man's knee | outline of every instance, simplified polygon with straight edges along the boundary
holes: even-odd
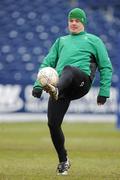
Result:
[[[68,65],[66,65],[63,70],[63,71],[68,70],[69,71],[70,70],[71,72],[72,66]]]
[[[51,129],[56,129],[60,127],[60,123],[58,122],[61,122],[59,118],[58,120],[58,117],[52,116],[53,115],[49,116],[48,117],[48,127]]]
[[[49,122],[48,120],[48,126],[50,130],[54,130],[54,131],[60,128],[60,125],[57,123]]]
[[[68,78],[68,75],[70,79],[71,78],[73,77],[73,67],[69,65],[66,65],[63,70],[62,73],[62,75],[66,77],[67,76]]]

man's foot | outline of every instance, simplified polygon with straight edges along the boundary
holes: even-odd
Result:
[[[57,88],[50,84],[46,84],[43,88],[46,92],[50,94],[50,95],[53,99],[58,100],[58,88]]]
[[[67,161],[59,163],[57,169],[57,175],[68,175],[68,171],[71,165],[69,160],[67,160]]]

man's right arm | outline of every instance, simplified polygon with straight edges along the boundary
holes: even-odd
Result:
[[[41,65],[40,66],[39,70],[45,67],[51,67],[55,68],[58,60],[58,55],[59,43],[59,39],[57,39],[51,48],[48,54],[44,59]],[[35,97],[40,98],[42,93],[42,88],[43,90],[42,86],[38,80],[36,80],[33,86],[32,95]]]

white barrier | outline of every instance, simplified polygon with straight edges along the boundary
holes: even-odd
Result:
[[[29,122],[33,121],[34,123],[34,121],[45,122],[47,121],[47,117],[46,114],[40,114],[36,113],[38,114],[24,113],[11,113],[13,114],[9,113],[11,114],[0,114],[0,122]],[[67,114],[64,119],[64,122],[86,122],[84,123],[89,122],[103,122],[105,123],[110,122],[108,123],[115,122],[116,120],[116,116],[114,115],[93,115],[89,114],[85,115],[86,114],[82,115],[74,115],[70,114],[72,115]]]
[[[41,98],[42,99],[37,99],[31,96],[32,86],[28,85],[24,87],[20,85],[0,85],[0,122],[10,122],[21,121],[19,122],[26,121],[42,121],[47,119],[46,114],[47,110],[48,94],[44,93],[43,94]],[[111,88],[111,97],[104,106],[98,106],[96,102],[97,96],[99,89],[94,87],[90,91],[87,95],[82,98],[78,100],[72,101],[65,117],[65,121],[73,122],[77,121],[78,122],[114,122],[116,119],[115,113],[117,108],[117,91],[115,88]]]

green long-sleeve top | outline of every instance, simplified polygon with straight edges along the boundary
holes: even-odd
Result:
[[[78,34],[72,34],[64,36],[61,37],[57,39],[51,48],[48,54],[44,59],[41,65],[40,64],[40,69],[44,67],[48,67],[49,66],[55,68],[60,76],[64,67],[67,65],[71,65],[72,66],[77,67],[90,76],[91,80],[93,80],[95,75],[96,69],[98,68],[100,75],[100,86],[99,95],[107,97],[111,96],[110,95],[110,90],[112,75],[112,66],[106,49],[104,44],[100,38],[92,34],[86,33],[88,32],[83,31]],[[42,87],[36,79],[34,86],[42,89]]]

